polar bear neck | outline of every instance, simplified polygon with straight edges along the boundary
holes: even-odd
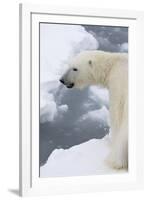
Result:
[[[101,85],[105,87],[109,88],[112,82],[112,79],[116,78],[113,76],[114,72],[115,71],[119,71],[120,67],[122,68],[122,67],[124,68],[123,71],[125,71],[128,63],[127,56],[127,54],[125,53],[108,53],[110,52],[97,51],[94,56],[93,59],[93,72],[93,76],[95,84]],[[121,76],[125,76],[125,74],[121,73]],[[122,72],[122,69],[121,71]]]

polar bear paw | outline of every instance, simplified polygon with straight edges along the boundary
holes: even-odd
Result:
[[[111,168],[118,169],[118,170],[121,169],[127,169],[128,167],[128,161],[126,156],[122,154],[118,154],[118,152],[111,152],[108,156],[105,161],[106,161],[106,162]]]

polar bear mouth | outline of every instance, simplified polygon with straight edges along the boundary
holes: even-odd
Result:
[[[73,88],[74,87],[74,83],[72,83],[65,86],[68,88]]]

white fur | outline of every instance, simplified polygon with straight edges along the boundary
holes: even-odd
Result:
[[[128,58],[127,54],[123,53],[111,53],[100,51],[84,51],[74,58],[70,63],[70,67],[68,71],[62,77],[65,81],[65,85],[73,82],[75,87],[80,88],[90,85],[101,85],[108,88],[110,96],[110,112],[111,134],[111,151],[106,161],[114,168],[128,168]],[[79,71],[74,71],[73,68],[75,68]]]

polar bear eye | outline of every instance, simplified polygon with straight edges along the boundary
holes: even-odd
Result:
[[[78,69],[77,68],[73,68],[73,71],[78,71]]]

